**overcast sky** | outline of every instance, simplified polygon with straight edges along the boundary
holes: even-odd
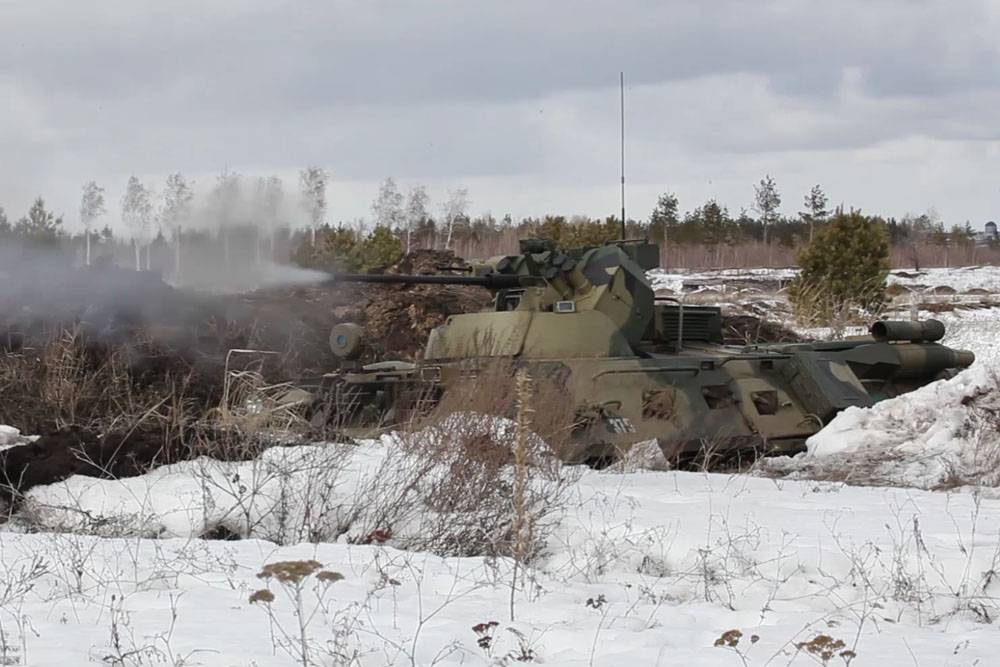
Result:
[[[424,183],[437,203],[454,187],[468,187],[474,213],[533,215],[552,213],[607,215],[619,210],[618,72],[625,71],[629,216],[646,217],[660,192],[675,191],[687,210],[714,196],[735,212],[751,204],[754,184],[767,172],[778,182],[786,215],[801,211],[803,195],[817,182],[833,202],[894,216],[936,209],[947,224],[1000,219],[1000,0],[673,1],[653,0],[412,1],[145,0],[0,0],[0,205],[14,218],[41,194],[75,226],[81,184],[93,178],[108,189],[112,225],[126,178],[133,173],[159,188],[168,172],[182,171],[206,190],[224,167],[250,176],[280,174],[292,190],[300,167],[317,163],[331,171],[330,221],[368,216],[379,180],[392,175],[404,188]]]

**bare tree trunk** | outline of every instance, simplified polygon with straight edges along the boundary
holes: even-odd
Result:
[[[91,263],[91,245],[90,230],[86,228],[85,233],[86,242],[85,249],[85,265],[90,267]]]
[[[178,224],[175,231],[174,258],[174,272],[175,280],[178,285],[182,284],[181,244],[181,240],[182,236],[181,232],[181,228]]]
[[[261,255],[261,243],[259,229],[255,225],[254,230],[254,260],[255,266],[260,266],[262,258]]]
[[[133,243],[135,252],[135,269],[137,272],[142,270],[141,263],[141,251],[139,243],[137,238],[133,239]]]
[[[146,244],[145,249],[145,269],[150,272],[151,269],[151,248],[152,242]]]

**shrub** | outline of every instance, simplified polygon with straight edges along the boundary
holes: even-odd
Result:
[[[315,246],[305,241],[296,249],[294,257],[295,263],[302,267],[322,270],[339,271],[357,271],[360,267],[358,248],[359,244],[356,233],[348,228],[323,228],[317,233]]]
[[[538,237],[544,239],[552,241],[557,247],[561,249],[601,245],[606,242],[619,238],[620,228],[618,221],[612,217],[603,221],[584,218],[575,218],[569,221],[563,216],[546,216],[539,226],[537,233]]]
[[[840,211],[818,234],[799,256],[801,274],[791,286],[789,296],[800,320],[815,323],[829,323],[835,320],[845,321],[856,310],[871,312],[879,309],[885,300],[886,279],[889,268],[889,239],[881,219],[864,216],[858,211],[847,213]]]
[[[379,226],[363,238],[353,230],[346,228],[324,228],[318,232],[315,246],[305,242],[296,249],[294,260],[297,265],[309,268],[333,271],[367,271],[388,266],[398,261],[403,255],[401,242],[389,227]]]
[[[384,268],[397,262],[403,255],[401,242],[388,226],[377,226],[359,245],[356,252],[359,266],[362,270],[367,271],[377,268]]]

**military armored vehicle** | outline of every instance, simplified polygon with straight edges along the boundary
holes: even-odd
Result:
[[[331,348],[344,364],[326,377],[319,419],[334,421],[343,429],[389,426],[402,421],[414,395],[436,397],[462,379],[474,378],[491,360],[507,359],[536,377],[556,378],[576,412],[571,445],[559,453],[567,462],[608,462],[636,442],[656,440],[669,460],[688,462],[710,447],[717,452],[745,452],[760,455],[795,452],[840,411],[853,406],[865,406],[911,390],[971,365],[974,354],[940,345],[945,329],[939,321],[878,321],[871,327],[870,336],[836,342],[741,345],[724,345],[721,309],[657,298],[645,272],[658,266],[659,247],[644,241],[622,241],[562,252],[543,240],[523,240],[520,253],[475,264],[463,275],[331,274],[333,282],[478,285],[493,292],[492,306],[483,312],[456,314],[430,333],[422,358],[414,362],[384,360],[364,365],[357,361],[364,344],[361,326],[338,324],[330,335]]]

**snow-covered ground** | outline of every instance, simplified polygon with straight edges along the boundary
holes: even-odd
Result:
[[[646,274],[657,291],[667,291],[678,294],[685,290],[685,284],[692,288],[697,285],[712,285],[717,286],[758,284],[772,288],[785,286],[798,275],[798,268],[750,268],[746,269],[727,269],[696,271],[680,269],[673,270],[655,269]],[[946,286],[958,293],[965,293],[973,290],[1000,293],[1000,266],[974,266],[949,268],[930,268],[917,271],[910,269],[896,269],[891,272],[887,279],[888,285],[900,285],[918,291],[924,291]]]
[[[698,473],[588,471],[575,483],[541,557],[519,577],[512,597],[513,566],[508,559],[445,558],[378,545],[335,543],[279,545],[258,539],[230,542],[193,539],[103,538],[70,533],[0,534],[0,620],[7,649],[2,664],[69,665],[103,662],[117,664],[287,665],[300,657],[303,636],[314,664],[390,664],[506,664],[526,655],[541,663],[567,665],[816,665],[807,643],[836,645],[830,664],[846,664],[853,651],[857,664],[988,665],[1000,647],[997,629],[1000,545],[994,520],[1000,501],[969,493],[942,493]],[[52,500],[73,495],[92,525],[113,523],[116,515],[129,519],[141,497],[168,496],[200,477],[193,463],[130,482],[72,480],[40,495]],[[204,496],[157,501],[186,507],[187,517],[216,512],[223,495],[208,488]],[[257,576],[267,564],[287,561],[317,561],[284,568],[286,582]],[[366,442],[362,457],[383,457],[386,443]],[[734,629],[743,634],[734,647],[716,645],[721,637]],[[198,525],[188,521],[174,524],[174,535]],[[302,576],[300,600],[296,602],[296,576]]]
[[[400,454],[400,443],[391,436],[355,445],[322,444],[269,450],[252,462],[195,461],[164,467],[136,479],[102,480],[80,477],[33,489],[18,514],[0,529],[0,665],[288,665],[498,665],[522,661],[564,665],[992,665],[1000,648],[1000,528],[1000,492],[962,483],[1000,484],[997,421],[994,368],[1000,367],[1000,308],[935,313],[946,324],[948,345],[975,351],[978,364],[962,375],[866,410],[846,410],[808,443],[809,452],[762,467],[759,475],[577,470],[533,477],[528,484],[544,546],[529,567],[517,569],[509,557],[439,557],[428,550],[462,553],[480,550],[513,511],[504,504],[457,512],[441,501],[442,469]],[[896,280],[932,287],[1000,290],[1000,273],[987,267]],[[678,291],[691,274],[662,274],[657,286]],[[0,449],[28,442],[13,429],[0,427]],[[772,285],[794,275],[762,270],[755,273]],[[246,536],[235,542],[204,537]]]

